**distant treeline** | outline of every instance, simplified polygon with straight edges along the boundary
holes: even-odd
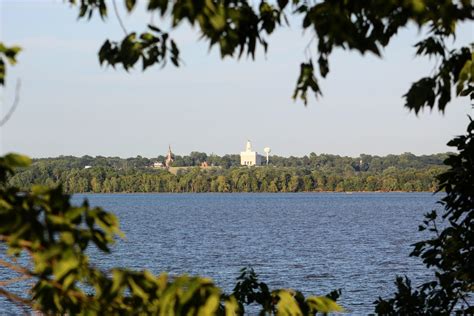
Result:
[[[140,157],[124,159],[115,157],[81,157],[63,156],[56,158],[35,159],[32,166],[19,172],[9,180],[12,184],[28,190],[33,184],[44,184],[50,186],[62,185],[65,191],[70,193],[91,192],[101,193],[126,192],[300,192],[323,191],[433,191],[437,188],[434,176],[446,169],[442,162],[449,154],[418,156],[408,153],[382,157],[365,155],[355,158],[324,154],[320,155],[312,154],[302,157],[287,157],[270,156],[270,165],[257,167],[240,167],[239,155],[227,155],[222,157],[195,152],[187,156],[176,156],[173,166],[189,166],[189,168],[181,168],[175,175],[164,169],[155,169],[151,167],[155,161],[163,161],[163,156],[153,159]],[[203,168],[198,167],[204,161],[215,167]]]

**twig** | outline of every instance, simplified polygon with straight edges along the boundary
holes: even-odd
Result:
[[[74,297],[83,301],[88,301],[91,299],[84,294],[82,292],[71,289],[64,289],[62,285],[58,282],[53,280],[47,279],[46,281],[50,283],[51,285],[59,290],[63,293]],[[14,265],[8,262],[1,259],[0,260],[0,265],[8,268],[14,271],[22,274],[25,276],[29,277],[33,277],[35,275],[29,271],[27,269],[20,266]],[[7,295],[4,293],[0,292],[0,295]],[[5,292],[8,293],[10,292]]]
[[[15,95],[13,103],[10,109],[7,113],[0,121],[0,127],[1,127],[8,122],[11,117],[16,109],[19,103],[20,97],[21,80],[19,79],[18,78],[15,91]]]
[[[462,296],[460,296],[462,300],[466,303],[467,307],[470,308],[471,306],[467,300],[465,298],[463,294]]]
[[[21,307],[25,310],[25,305],[30,307],[32,308],[33,306],[30,300],[25,299],[21,297],[7,291],[2,288],[0,288],[0,294],[12,302]]]
[[[440,236],[439,231],[436,224],[436,219],[434,219],[432,220],[434,227],[435,231],[438,238],[439,240]]]
[[[0,265],[1,265],[14,271],[22,274],[32,276],[33,274],[27,269],[21,266],[12,264],[2,259],[0,259]]]
[[[452,302],[451,306],[448,311],[448,313],[450,316],[452,311],[453,311],[459,300],[459,297],[457,298]]]
[[[28,275],[25,275],[18,277],[3,281],[0,281],[0,286],[5,286],[11,283],[13,283],[27,279],[28,279],[32,277]]]
[[[31,249],[33,244],[32,243],[32,242],[24,240],[21,240],[17,241],[17,244],[22,247],[26,248]],[[9,237],[4,235],[0,235],[0,241],[7,242],[11,242],[11,237]]]
[[[313,42],[316,38],[316,35],[313,35],[305,47],[304,52],[306,55],[306,56],[308,59],[311,58],[311,47],[310,47]]]
[[[115,0],[112,1],[115,14],[120,25],[120,26],[125,34],[126,35],[128,35],[128,31],[127,31],[119,14],[117,6]]]

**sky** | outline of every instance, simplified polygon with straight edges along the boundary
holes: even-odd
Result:
[[[308,105],[292,99],[300,63],[306,59],[311,33],[303,33],[296,20],[290,20],[290,26],[279,30],[269,40],[269,50],[266,55],[260,51],[255,61],[246,58],[221,60],[217,49],[209,50],[206,42],[199,39],[199,33],[187,25],[171,31],[180,48],[184,66],[153,67],[142,73],[140,67],[127,73],[121,68],[100,67],[96,53],[105,39],[119,40],[124,36],[112,11],[105,22],[97,17],[89,21],[77,19],[78,10],[61,1],[24,1],[2,0],[0,4],[0,40],[9,45],[17,44],[23,47],[16,66],[8,68],[6,87],[1,92],[1,112],[6,113],[13,102],[16,79],[21,79],[20,103],[12,118],[0,131],[0,153],[17,152],[34,157],[52,157],[61,155],[90,156],[153,157],[165,154],[169,144],[177,155],[196,151],[219,154],[236,154],[243,150],[247,140],[251,140],[254,149],[260,152],[267,146],[272,148],[272,154],[283,156],[302,156],[312,152],[345,155],[356,157],[361,154],[383,155],[410,152],[419,155],[449,151],[446,144],[453,136],[465,133],[469,115],[474,114],[468,98],[456,99],[449,104],[444,115],[435,110],[425,110],[417,116],[404,107],[403,95],[414,81],[433,72],[435,61],[415,57],[414,44],[422,38],[423,32],[412,26],[402,31],[385,50],[383,58],[338,50],[330,58],[330,73],[321,83],[324,97],[316,99],[312,96]],[[121,16],[128,30],[144,31],[150,17],[141,7],[129,16],[120,5]],[[457,39],[449,44],[456,48],[473,41],[473,24],[459,25]],[[154,22],[168,31],[170,24],[155,17]]]

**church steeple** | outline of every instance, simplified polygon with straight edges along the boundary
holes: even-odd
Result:
[[[172,165],[171,164],[174,160],[174,156],[171,150],[171,146],[169,144],[169,147],[167,155],[165,162],[166,167],[168,168]]]

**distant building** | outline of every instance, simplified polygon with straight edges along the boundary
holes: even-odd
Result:
[[[171,165],[174,160],[174,155],[171,150],[171,149],[170,145],[169,148],[165,162],[165,164],[167,168],[171,167]]]
[[[162,162],[154,162],[153,165],[154,168],[163,168],[164,166]]]
[[[253,166],[257,165],[257,166],[261,165],[262,156],[257,153],[258,152],[252,151],[251,143],[248,140],[246,146],[245,151],[244,151],[240,153],[241,161],[241,165],[249,166]]]

